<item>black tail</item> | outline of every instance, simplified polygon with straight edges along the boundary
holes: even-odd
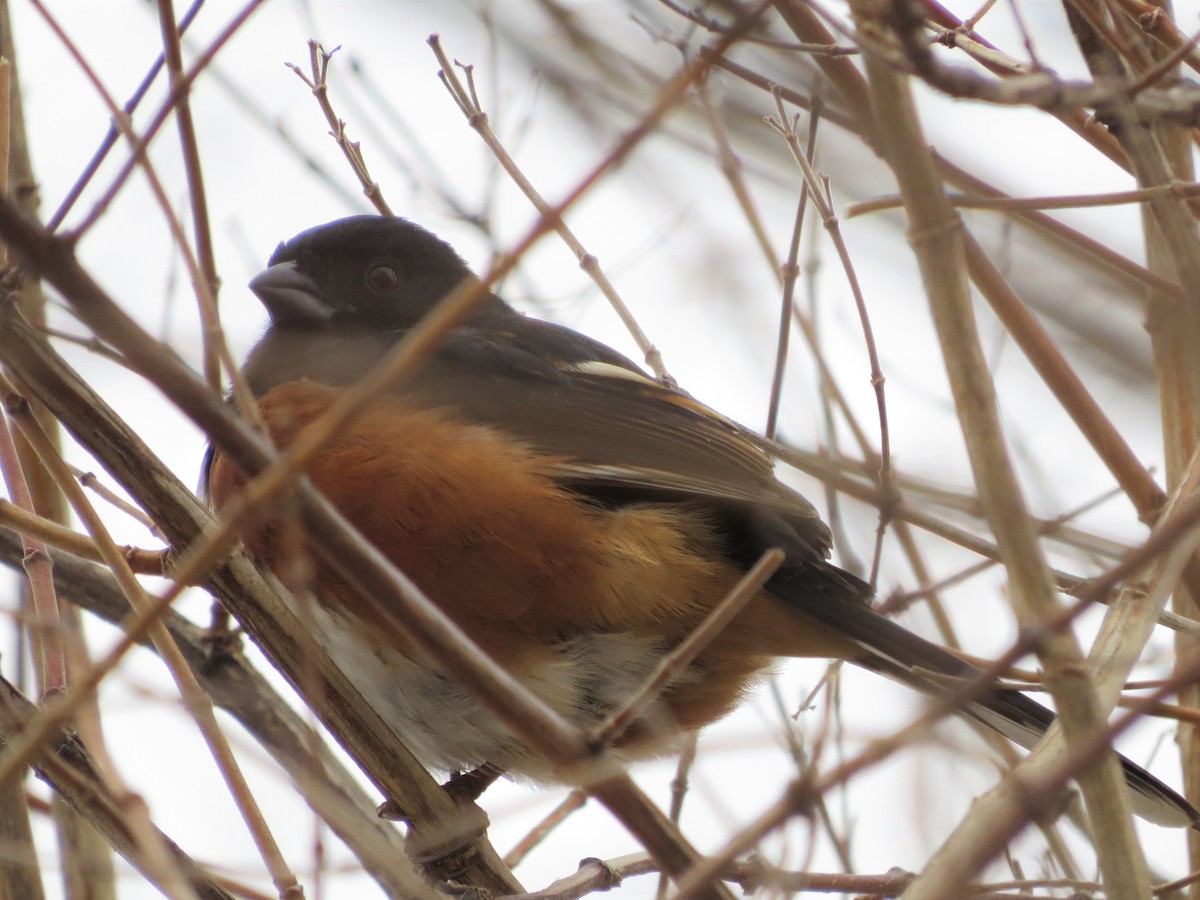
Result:
[[[980,674],[978,669],[937,645],[923,639],[875,612],[854,588],[863,583],[831,566],[786,565],[768,584],[767,589],[801,613],[829,629],[854,641],[864,650],[864,656],[852,662],[885,675],[931,696],[944,695],[954,682],[970,679]],[[967,705],[962,712],[1027,749],[1033,749],[1056,719],[1053,712],[1013,688],[994,688]],[[1119,755],[1127,784],[1131,789],[1135,814],[1160,826],[1200,828],[1200,814],[1183,797],[1131,760]]]
[[[963,713],[1027,749],[1033,749],[1055,721],[1055,713],[1015,689],[995,688],[964,707]],[[1126,782],[1130,788],[1133,811],[1141,818],[1163,827],[1192,827],[1200,829],[1200,814],[1179,794],[1139,765],[1118,753]],[[942,694],[949,688],[948,679],[970,679],[980,671],[946,652],[962,670],[956,673],[940,672],[932,674],[929,669],[913,670],[876,656],[854,661],[860,666],[880,673],[930,695]]]

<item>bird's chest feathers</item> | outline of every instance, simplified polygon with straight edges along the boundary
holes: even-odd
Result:
[[[361,533],[430,595],[436,604],[490,652],[505,657],[517,636],[546,642],[582,628],[640,630],[668,637],[685,634],[737,578],[703,544],[714,539],[691,520],[654,505],[601,511],[560,486],[545,473],[556,462],[487,427],[463,422],[445,411],[414,408],[388,396],[331,439],[304,469],[311,481]],[[339,392],[308,382],[294,382],[273,389],[262,400],[263,415],[278,446],[288,446],[332,404]],[[285,564],[277,523],[245,538],[250,551],[274,570]],[[218,508],[242,486],[228,464],[218,457],[213,474],[213,502]],[[354,603],[352,591],[343,602]]]
[[[557,712],[578,725],[594,725],[623,703],[668,652],[734,584],[738,573],[719,561],[707,526],[666,507],[645,504],[616,509],[595,508],[546,476],[547,459],[487,428],[465,423],[444,412],[412,408],[388,398],[332,438],[304,470],[313,483],[367,539],[399,567],[490,656]],[[403,620],[384,622],[355,589],[318,558],[315,565],[317,637],[377,710],[404,723],[406,740],[427,764],[447,769],[489,762],[538,777],[540,764],[492,715],[413,643],[404,644]],[[726,642],[744,640],[735,626],[720,637],[700,660],[685,669],[635,728],[624,752],[643,756],[676,731],[680,720],[713,718],[728,707],[767,658],[723,653]],[[276,387],[263,398],[263,413],[276,444],[288,446],[331,405],[338,393],[306,381]],[[251,551],[277,573],[288,566],[280,522],[245,537]],[[213,472],[214,503],[218,508],[241,487],[236,473],[218,456]],[[688,692],[703,684],[710,685],[703,699]]]

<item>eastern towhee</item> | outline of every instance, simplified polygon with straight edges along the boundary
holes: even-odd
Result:
[[[490,294],[469,323],[451,332],[419,373],[376,403],[316,456],[305,474],[336,507],[488,653],[558,713],[582,727],[597,724],[629,695],[769,547],[782,548],[787,559],[760,594],[685,668],[611,751],[629,760],[663,751],[679,733],[698,729],[727,713],[777,657],[840,658],[880,672],[930,694],[977,672],[971,665],[871,610],[869,585],[829,563],[830,533],[811,504],[775,478],[772,461],[742,429],[677,389],[655,382],[624,356],[572,330],[525,316]],[[474,277],[452,247],[402,218],[362,216],[322,225],[281,244],[250,286],[270,313],[271,325],[244,365],[244,374],[277,446],[286,447],[461,280]],[[550,777],[549,767],[416,647],[387,643],[350,587],[317,561],[313,582],[317,636],[379,711],[400,721],[411,750],[431,768],[458,771],[487,764],[534,780]],[[964,712],[1029,748],[1053,722],[1053,713],[1013,689],[996,688]],[[1134,763],[1121,759],[1140,815],[1163,825],[1192,825],[1198,814],[1181,797]],[[210,502],[218,509],[242,488],[246,479],[218,454],[207,471]],[[244,537],[247,548],[264,564],[277,569],[287,561],[278,528],[270,524]]]

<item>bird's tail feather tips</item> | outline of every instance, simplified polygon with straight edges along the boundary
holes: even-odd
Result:
[[[1055,720],[1054,712],[1015,689],[996,689],[970,704],[965,711],[968,715],[1022,747],[1031,750],[1039,743]],[[1200,813],[1182,796],[1146,770],[1124,756],[1118,754],[1130,793],[1134,814],[1151,823],[1163,827],[1200,829]],[[933,672],[923,668],[904,666],[877,658],[861,664],[935,697],[949,689],[948,679],[955,680],[972,677],[978,671],[963,661],[934,656],[933,660],[946,662],[946,668],[959,668],[954,674]]]

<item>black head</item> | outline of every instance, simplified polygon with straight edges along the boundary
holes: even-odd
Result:
[[[279,245],[269,260],[269,267],[250,281],[250,286],[268,310],[273,326],[299,330],[320,329],[341,322],[385,329],[410,327],[465,278],[474,277],[466,264],[450,246],[426,230],[400,217],[354,216],[312,228]]]

